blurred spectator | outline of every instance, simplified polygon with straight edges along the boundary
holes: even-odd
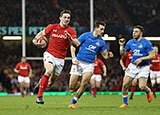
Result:
[[[160,18],[158,19],[160,11],[159,7],[158,6],[160,5],[160,1],[158,0],[120,0],[126,10],[133,19],[134,24],[148,25],[152,25],[156,23],[156,20],[159,20],[160,22]]]

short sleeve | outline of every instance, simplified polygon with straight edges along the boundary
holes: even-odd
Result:
[[[86,39],[88,34],[86,33],[82,34],[79,38],[78,36],[78,41],[82,44],[85,40]]]
[[[104,40],[103,40],[102,44],[103,43],[101,48],[100,51],[101,53],[105,51],[106,49],[107,51],[106,46],[106,44]]]
[[[16,68],[18,71],[20,66],[18,65],[20,65],[19,62],[16,66]]]
[[[127,55],[121,57],[122,61],[124,61],[125,60]]]
[[[99,60],[101,68],[104,64],[102,60]]]
[[[153,51],[152,43],[151,42],[147,40],[146,45],[146,51],[149,52]]]
[[[126,51],[128,52],[132,49],[130,47],[131,41],[128,41],[125,47]]]
[[[28,65],[28,69],[31,69],[31,65],[29,63]]]
[[[76,32],[73,28],[70,32],[70,34],[73,39],[77,39]]]
[[[54,25],[53,27],[53,24],[49,24],[45,29],[45,33],[46,35],[50,34],[50,33],[53,29]]]

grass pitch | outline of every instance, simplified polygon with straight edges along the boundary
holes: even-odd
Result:
[[[94,99],[92,95],[84,95],[79,99],[77,104],[75,105],[80,108],[76,109],[69,109],[67,108],[71,101],[73,97],[74,96],[68,95],[64,95],[66,96],[44,96],[45,105],[40,105],[35,103],[36,97],[37,96],[26,96],[22,99],[21,96],[0,96],[0,115],[160,115],[160,97],[156,98],[158,99],[152,99],[154,100],[150,103],[147,102],[146,95],[135,95],[133,101],[129,101],[128,100],[129,104],[128,108],[119,108],[119,107],[122,103],[122,96],[118,95],[99,95],[95,98]]]

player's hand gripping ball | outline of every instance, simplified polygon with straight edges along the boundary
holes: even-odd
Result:
[[[41,46],[40,48],[43,48],[47,46],[48,42],[47,38],[45,36],[41,36],[38,41],[39,44],[40,42]]]
[[[120,45],[124,45],[126,41],[124,38],[120,38],[122,39],[119,39],[119,43]]]

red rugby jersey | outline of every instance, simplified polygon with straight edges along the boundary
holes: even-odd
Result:
[[[95,65],[93,74],[100,75],[101,73],[101,68],[104,64],[100,59],[96,59],[94,62]]]
[[[24,63],[20,62],[16,65],[16,69],[19,70],[18,76],[19,75],[24,77],[28,77],[29,73],[29,71],[31,68],[30,64],[26,62],[27,63],[22,64]]]
[[[76,36],[76,32],[72,27],[68,26],[65,28],[61,27],[60,24],[49,24],[45,30],[45,34],[47,35],[50,34],[49,44],[47,50],[47,52],[51,53],[54,57],[64,59],[66,56],[67,50],[70,45],[69,39],[67,38],[66,37],[64,31],[66,31],[70,34],[73,39],[77,38]]]
[[[154,57],[156,58],[150,61],[151,65],[150,69],[153,71],[160,71],[160,54],[158,54]]]
[[[127,68],[130,63],[131,63],[132,57],[132,52],[130,50],[126,55],[121,57],[122,61],[125,61],[125,67]]]

